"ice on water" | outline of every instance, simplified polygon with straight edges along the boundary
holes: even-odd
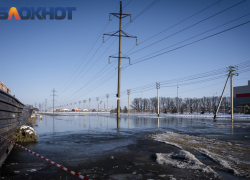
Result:
[[[250,177],[250,171],[249,169],[250,159],[247,155],[250,151],[250,145],[233,142],[228,142],[215,139],[189,135],[185,134],[181,134],[172,132],[164,132],[166,133],[156,134],[151,136],[154,140],[168,144],[177,147],[181,149],[179,153],[175,154],[176,153],[165,154],[157,153],[157,162],[161,164],[165,164],[180,168],[195,169],[199,169],[205,172],[214,172],[210,167],[203,164],[192,154],[185,149],[193,149],[208,157],[218,164],[222,168],[233,173],[234,175],[239,176],[246,177]],[[181,158],[186,161],[179,161],[174,158]]]

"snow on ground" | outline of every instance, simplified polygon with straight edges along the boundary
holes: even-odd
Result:
[[[221,166],[225,170],[233,172],[234,175],[250,178],[250,158],[249,154],[250,154],[250,144],[243,144],[232,142],[227,142],[214,139],[207,138],[176,133],[171,132],[167,132],[163,133],[152,135],[151,136],[154,140],[175,146],[181,149],[189,149],[191,148],[210,158]],[[169,155],[164,158],[168,158]]]
[[[200,170],[203,172],[207,173],[211,173],[214,174],[215,177],[219,177],[219,175],[208,166],[205,165],[197,159],[194,155],[187,151],[183,150],[182,150],[178,153],[171,153],[167,154],[159,153],[156,154],[157,158],[158,159],[156,161],[160,164],[168,165],[179,168],[183,169],[187,169]],[[185,161],[175,160],[177,159],[182,159]]]

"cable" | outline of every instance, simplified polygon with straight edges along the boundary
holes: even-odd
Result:
[[[161,55],[171,52],[176,50],[187,46],[198,42],[212,37],[228,31],[233,29],[244,25],[249,23],[250,21],[248,21],[246,22],[233,27],[227,29],[214,34],[200,39],[184,45],[178,47],[165,52],[161,53],[157,55],[155,55],[151,57],[141,60],[133,62],[133,65],[141,62],[144,61],[148,60]],[[128,64],[127,66],[129,66]]]
[[[248,62],[244,62],[236,65],[238,65],[238,69],[240,67],[242,67],[249,68],[249,69],[245,69],[238,71],[241,73],[250,71],[250,69],[250,68],[248,67],[246,65],[250,66],[250,61],[246,61]],[[156,86],[152,87],[148,89],[145,90],[144,88],[143,92],[146,91],[152,90],[156,88],[154,87]],[[100,84],[99,84],[95,87],[94,88],[94,89],[100,86],[101,85],[107,81],[105,81],[103,82]],[[212,78],[206,80],[210,80],[211,82],[211,80],[218,79],[218,77],[216,77]],[[200,81],[196,81],[195,83],[197,83],[204,82],[204,80]],[[162,88],[169,87],[173,87],[171,86],[161,86]],[[133,89],[129,89],[134,93],[136,93],[136,91],[132,91],[134,90]],[[194,83],[190,83],[188,84],[184,84],[187,85],[194,84]],[[86,93],[88,93],[92,91],[93,89],[92,89],[88,92]],[[215,71],[210,71],[212,72],[217,71],[219,70],[213,70]],[[224,75],[220,77],[225,77],[225,75]],[[105,95],[104,95],[100,97],[105,97]],[[111,76],[117,75],[115,74]],[[141,92],[142,90],[141,91],[137,91],[138,92]],[[107,78],[110,79],[110,77]],[[202,73],[205,74],[207,73]],[[177,85],[172,85],[175,86]],[[113,93],[108,93],[111,94]],[[196,74],[195,76],[197,76]],[[182,85],[184,85],[183,83]],[[115,94],[114,92],[113,94]]]
[[[228,10],[246,1],[247,0],[244,0],[240,2],[221,11],[200,21],[196,23],[181,30],[175,33],[170,35],[155,42],[145,47],[133,52],[127,55],[130,55],[138,52],[142,50],[158,43],[166,39],[175,35],[188,29],[207,20]]]
[[[149,9],[155,5],[155,4],[159,2],[159,0],[156,0],[148,6],[142,11],[134,18],[132,19],[134,20],[140,16],[144,13]],[[70,87],[75,84],[78,80],[76,81],[75,81],[76,78],[65,88],[67,89],[63,89],[65,90],[59,94],[62,94],[64,92]],[[78,76],[86,66],[85,66],[76,77]],[[129,1],[123,8],[131,2]],[[89,60],[87,64],[88,64],[93,57],[92,55],[92,58]],[[91,67],[93,67],[93,64],[92,66],[86,71],[90,70]],[[100,46],[96,52],[98,51],[101,46]],[[99,60],[100,59],[98,59],[94,64]],[[109,49],[110,48],[108,48],[105,52]],[[76,82],[74,83],[73,83],[74,81]],[[111,44],[112,45],[114,42]]]
[[[149,38],[146,39],[137,45],[140,45],[149,40],[159,35],[160,34],[161,34],[166,31],[180,24],[193,17],[206,10],[213,6],[223,0],[220,0],[215,3],[209,6],[194,14],[175,24],[160,32],[154,35]],[[130,49],[126,54],[127,54],[133,49],[137,46],[136,45]]]
[[[97,35],[95,39],[96,39],[91,47],[84,59],[80,64],[79,66],[79,63],[76,64],[77,68],[69,79],[66,83],[63,83],[64,85],[67,84],[74,75],[85,60],[96,44],[103,33],[105,29],[106,29],[110,21],[108,20],[105,24],[104,26],[99,33],[99,35]],[[119,5],[117,5],[114,11],[118,8]],[[112,17],[111,21],[113,19]],[[108,40],[107,38],[106,42]],[[61,89],[60,87],[59,89]],[[73,73],[73,70],[72,71]]]
[[[223,24],[211,29],[206,31],[194,36],[187,39],[179,42],[177,43],[162,49],[153,53],[147,55],[143,57],[138,59],[138,60],[141,59],[145,58],[149,56],[160,52],[169,48],[177,45],[192,39],[197,37],[201,35],[216,29],[226,25],[240,19],[249,15],[250,15],[250,13],[247,14],[242,16],[228,22]]]

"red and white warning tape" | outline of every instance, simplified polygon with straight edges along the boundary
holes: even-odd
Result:
[[[61,166],[61,165],[54,162],[34,152],[14,142],[0,135],[0,137],[1,137],[6,140],[17,146],[18,146],[23,149],[43,159],[49,162],[54,165],[55,165],[60,168],[78,177],[85,180],[89,180],[89,178],[83,176],[65,167]]]

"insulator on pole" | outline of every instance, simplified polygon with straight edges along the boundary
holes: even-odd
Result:
[[[108,61],[110,65],[110,55],[109,57],[109,61]]]
[[[138,45],[137,42],[137,37],[136,40],[136,45]]]
[[[109,14],[109,21],[111,21],[111,14]]]
[[[130,22],[132,22],[132,16],[130,14]]]
[[[129,56],[129,65],[131,65],[131,61]]]
[[[105,42],[104,39],[104,35],[103,38],[103,44]]]

